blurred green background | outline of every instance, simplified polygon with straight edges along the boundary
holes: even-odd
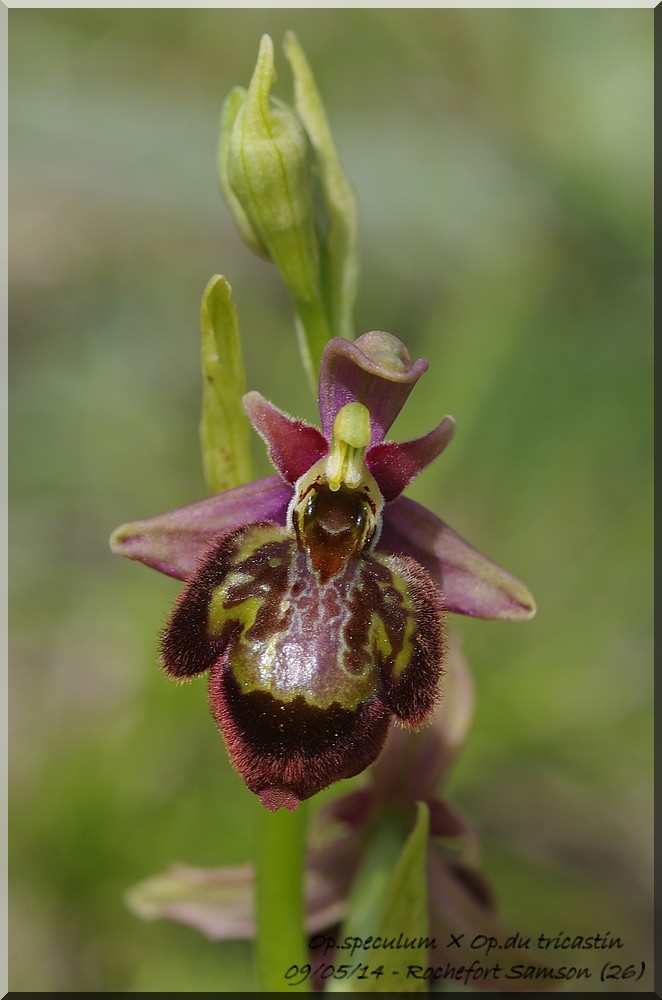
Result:
[[[126,888],[176,859],[200,866],[248,860],[256,806],[230,767],[208,712],[204,680],[181,688],[163,679],[156,665],[157,634],[179,585],[141,566],[111,558],[106,539],[115,525],[195,500],[204,494],[197,440],[199,409],[198,313],[201,293],[212,272],[227,274],[238,302],[250,385],[300,417],[317,416],[296,355],[289,303],[273,267],[253,257],[240,241],[215,186],[215,150],[220,103],[232,85],[248,83],[262,32],[272,33],[277,49],[278,95],[290,99],[289,72],[279,46],[286,28],[296,30],[316,73],[344,164],[359,193],[363,265],[357,329],[387,328],[432,363],[393,430],[397,438],[424,433],[447,412],[459,422],[452,448],[408,491],[532,587],[540,612],[524,626],[453,619],[476,678],[477,706],[473,730],[450,787],[450,797],[476,823],[506,929],[527,933],[619,934],[623,964],[651,959],[651,220],[653,11],[508,9],[112,10],[10,11],[11,691],[11,991],[248,991],[254,987],[247,944],[211,944],[184,927],[138,921],[122,903]],[[261,474],[268,468],[257,438],[254,449]]]

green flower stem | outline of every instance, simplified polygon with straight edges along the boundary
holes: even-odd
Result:
[[[327,316],[320,301],[296,301],[296,326],[299,349],[303,365],[315,396],[317,388],[318,373],[323,350],[331,335]]]
[[[257,832],[257,846],[255,858],[256,882],[256,948],[258,987],[263,992],[309,992],[307,982],[297,986],[290,985],[285,978],[285,972],[292,965],[305,965],[308,959],[304,927],[305,913],[304,887],[305,855],[306,807],[302,802],[294,813],[281,809],[272,814],[262,804],[258,805]]]

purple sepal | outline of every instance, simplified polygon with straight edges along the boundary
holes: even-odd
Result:
[[[405,497],[400,497],[385,508],[382,534],[377,548],[391,553],[412,555],[430,574],[442,591],[445,610],[485,619],[526,620],[535,615],[535,603],[528,589],[515,577],[483,555],[425,507]]]
[[[326,454],[328,447],[326,440],[317,428],[300,420],[293,418],[281,411],[256,391],[251,391],[243,397],[244,408],[255,429],[265,441],[271,462],[289,484],[293,484],[316,462]]]
[[[287,508],[292,495],[292,488],[278,476],[271,476],[223,492],[161,515],[122,525],[111,535],[110,546],[113,553],[138,561],[165,574],[184,580],[196,569],[198,561],[213,539],[248,523],[269,519],[280,525],[285,525]]]
[[[428,465],[438,457],[453,437],[456,427],[454,419],[447,415],[439,425],[423,437],[403,442],[382,442],[373,446],[367,454],[367,465],[378,484],[385,501],[390,502],[399,496],[410,482]]]
[[[383,331],[370,331],[353,342],[340,338],[334,338],[327,343],[322,356],[319,375],[319,406],[322,429],[326,438],[330,441],[335,415],[348,402],[358,401],[369,409],[371,424],[371,445],[382,441],[419,378],[428,369],[428,362],[423,359],[412,362],[408,351],[398,339]]]
[[[249,939],[255,935],[255,885],[253,864],[244,864],[230,867],[206,869],[175,863],[162,872],[137,885],[127,895],[127,904],[137,915],[148,920],[165,919],[196,929],[211,941]],[[354,837],[339,842],[333,841],[310,851],[305,879],[305,895],[306,905],[305,928],[309,934],[317,933],[336,925],[346,914],[349,888],[360,857]]]

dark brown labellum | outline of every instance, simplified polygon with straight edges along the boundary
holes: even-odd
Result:
[[[405,726],[418,727],[426,721],[436,702],[444,652],[441,597],[424,569],[412,559],[371,552],[366,504],[357,492],[314,487],[295,516],[295,533],[266,521],[248,525],[218,539],[208,551],[180,597],[162,636],[162,660],[167,673],[180,679],[211,669],[209,694],[212,711],[225,738],[232,762],[247,784],[269,808],[291,807],[337,780],[357,774],[374,761],[384,743],[391,715]]]

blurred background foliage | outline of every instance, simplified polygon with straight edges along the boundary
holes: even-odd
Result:
[[[315,70],[342,158],[360,196],[363,270],[357,329],[387,328],[432,363],[394,429],[397,438],[424,433],[447,411],[459,422],[453,447],[409,491],[528,583],[538,600],[538,617],[524,626],[454,619],[478,688],[475,725],[450,787],[451,798],[477,825],[506,928],[528,934],[613,932],[627,943],[618,961],[649,959],[651,858],[651,322],[652,10],[527,9],[111,10],[10,11],[11,691],[11,990],[16,991],[248,991],[254,988],[247,944],[212,945],[184,927],[140,923],[123,906],[125,889],[176,859],[201,866],[249,859],[255,803],[230,768],[207,709],[204,681],[180,688],[164,680],[156,665],[157,634],[179,586],[176,582],[110,556],[106,538],[117,524],[193,501],[204,494],[197,439],[200,397],[198,312],[202,290],[213,271],[228,275],[239,307],[250,385],[295,414],[314,420],[317,412],[298,363],[288,302],[273,267],[251,256],[236,234],[215,186],[215,147],[221,102],[232,85],[248,83],[262,32],[273,34],[280,73],[277,94],[290,98],[289,75],[279,46],[286,28],[295,29]],[[268,466],[257,438],[254,451],[261,474]]]

